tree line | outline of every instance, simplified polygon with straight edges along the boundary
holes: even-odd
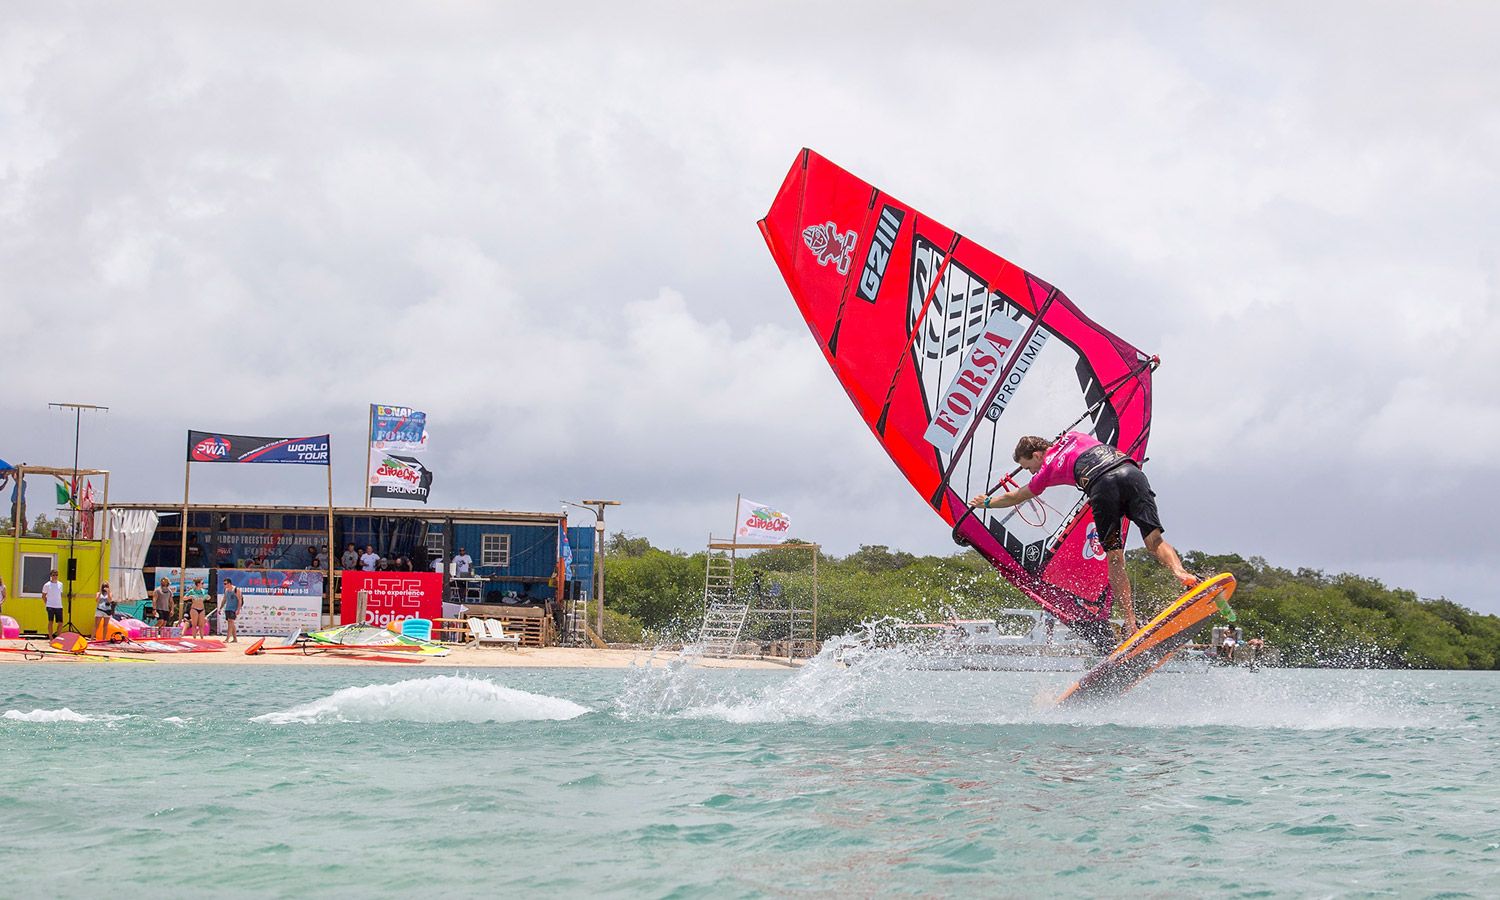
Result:
[[[1185,567],[1197,573],[1232,572],[1239,584],[1231,602],[1245,638],[1259,637],[1280,650],[1285,665],[1305,666],[1500,669],[1500,617],[1479,614],[1447,599],[1422,599],[1410,590],[1388,587],[1375,579],[1348,573],[1329,575],[1320,570],[1279,568],[1257,556],[1215,555],[1189,551],[1182,554]],[[919,556],[871,544],[841,558],[804,549],[777,548],[739,557],[735,566],[735,590],[761,594],[763,604],[811,606],[816,565],[817,639],[827,639],[888,616],[906,622],[934,622],[952,618],[994,619],[1001,609],[1035,607],[972,549],[946,556]],[[693,554],[654,547],[646,537],[623,532],[609,536],[605,560],[605,638],[613,643],[692,641],[702,620],[707,559],[705,550]],[[1142,548],[1127,553],[1138,616],[1143,622],[1180,595],[1181,588]],[[745,636],[756,638],[754,622]]]

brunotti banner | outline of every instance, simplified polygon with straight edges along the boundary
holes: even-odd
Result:
[[[407,407],[372,404],[370,434],[371,448],[389,452],[420,452],[427,448],[428,437],[425,424],[425,413]]]
[[[229,463],[261,463],[300,464],[326,466],[330,465],[330,435],[290,438],[278,438],[210,433],[190,430],[188,434],[187,455],[188,462]]]
[[[395,455],[371,448],[369,475],[369,497],[427,502],[433,477],[432,472],[416,458]]]
[[[737,513],[736,541],[750,542],[779,543],[787,539],[791,521],[787,515],[771,507],[740,497]]]

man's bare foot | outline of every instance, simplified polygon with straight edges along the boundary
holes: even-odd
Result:
[[[1126,620],[1125,625],[1125,632],[1127,637],[1134,635],[1139,629],[1135,619],[1131,618]]]
[[[1184,587],[1192,587],[1198,584],[1202,579],[1184,570],[1182,570],[1174,573],[1175,577],[1179,580]]]

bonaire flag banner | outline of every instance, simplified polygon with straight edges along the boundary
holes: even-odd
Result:
[[[740,497],[737,513],[736,542],[749,542],[780,543],[787,538],[790,527],[789,517],[784,513],[772,507]]]
[[[371,448],[388,452],[420,452],[427,449],[428,437],[425,422],[425,413],[408,407],[372,404],[370,430]]]

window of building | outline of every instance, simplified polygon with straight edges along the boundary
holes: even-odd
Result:
[[[429,530],[425,536],[425,547],[430,557],[439,558],[445,556],[444,539],[444,532],[441,530]]]
[[[480,566],[506,567],[509,565],[509,548],[510,534],[484,534],[482,538]]]
[[[21,558],[22,568],[21,588],[17,596],[26,597],[40,597],[42,585],[50,580],[50,572],[57,567],[57,555],[51,554],[23,553]]]

